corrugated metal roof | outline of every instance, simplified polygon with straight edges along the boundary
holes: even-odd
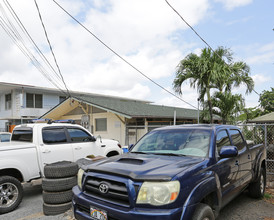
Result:
[[[197,110],[191,109],[182,108],[165,106],[155,105],[134,100],[127,100],[118,98],[98,97],[84,96],[82,97],[76,97],[74,98],[80,101],[85,102],[91,105],[95,105],[114,112],[120,113],[124,115],[127,115],[131,117],[153,117],[173,118],[175,109],[176,111],[176,118],[193,119],[197,119]]]
[[[249,121],[251,122],[258,123],[273,123],[274,121],[274,112],[271,112],[271,113],[261,116],[258,117],[253,119],[254,120]]]

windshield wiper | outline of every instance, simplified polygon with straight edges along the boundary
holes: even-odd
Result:
[[[134,152],[130,152],[130,153],[143,154],[149,154],[145,152],[135,151]]]
[[[167,153],[152,153],[156,155],[160,155],[173,156],[187,156],[183,154]]]

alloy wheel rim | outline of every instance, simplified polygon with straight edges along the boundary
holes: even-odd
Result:
[[[18,188],[12,183],[4,183],[0,185],[0,207],[5,208],[12,206],[16,201],[18,197],[19,193]]]

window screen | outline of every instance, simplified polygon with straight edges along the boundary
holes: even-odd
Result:
[[[62,128],[55,128],[53,129],[43,129],[42,134],[43,138],[43,142],[46,144],[51,144],[62,143],[66,143],[67,141],[66,135],[64,129]]]
[[[99,119],[95,119],[96,132],[97,131],[107,131],[107,119],[105,118],[97,118]]]
[[[27,93],[26,96],[26,107],[29,108],[42,108],[43,106],[43,98],[42,94],[37,94]]]
[[[70,136],[72,142],[88,142],[93,141],[94,138],[89,134],[83,130],[75,128],[69,128],[67,129]]]
[[[243,149],[245,145],[245,143],[239,130],[230,130],[230,134],[232,139],[233,145],[235,145],[238,149],[239,150]]]
[[[35,94],[35,108],[42,108],[42,95],[40,94]]]
[[[34,98],[33,94],[27,93],[26,96],[26,107],[29,108],[34,108]]]
[[[11,102],[12,104],[11,99],[11,94],[7,94],[6,96],[5,94],[5,109],[7,110],[11,109]]]

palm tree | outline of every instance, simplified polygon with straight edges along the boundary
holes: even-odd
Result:
[[[234,122],[233,118],[235,118],[235,115],[239,112],[243,110],[245,105],[242,95],[238,94],[233,95],[231,92],[227,91],[223,92],[215,92],[213,96],[212,97],[212,105],[214,106],[213,110],[213,114],[220,116],[222,119],[224,125],[228,122]]]
[[[232,52],[228,49],[222,47],[218,47],[214,52],[209,48],[204,48],[199,56],[192,53],[186,56],[178,65],[175,78],[173,82],[173,87],[176,93],[182,94],[181,88],[183,83],[188,80],[190,81],[190,86],[197,89],[199,94],[199,98],[204,102],[206,96],[208,109],[210,118],[210,123],[213,123],[213,109],[210,90],[213,88],[218,89],[220,92],[225,91],[231,91],[232,88],[238,86],[242,83],[245,83],[247,86],[247,93],[253,91],[254,83],[251,77],[248,76],[250,70],[248,66],[243,62],[237,62],[233,63]]]

